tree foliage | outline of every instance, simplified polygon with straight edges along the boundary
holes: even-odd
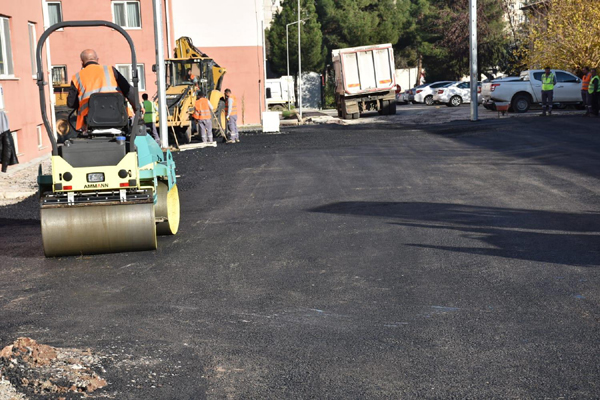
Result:
[[[301,31],[302,70],[319,71],[325,67],[326,49],[323,45],[323,36],[320,22],[317,16],[314,1],[302,0],[301,5],[301,19],[307,19],[302,23]],[[276,15],[270,28],[266,30],[266,38],[268,42],[268,58],[274,71],[282,75],[287,74],[287,54],[286,25],[298,20],[297,0],[283,0],[281,12]],[[288,27],[289,38],[290,74],[298,74],[298,50],[297,46],[298,26],[295,24]]]
[[[530,67],[541,67],[550,66],[557,69],[578,70],[585,66],[597,66],[600,62],[600,8],[597,0],[550,0],[543,6],[534,8],[530,14],[528,28],[524,35],[524,39],[530,45],[523,49],[525,57]]]

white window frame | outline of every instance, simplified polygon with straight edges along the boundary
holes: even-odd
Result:
[[[145,65],[138,63],[137,65],[139,82],[138,83],[138,91],[140,92],[146,90],[145,67]],[[122,74],[128,81],[133,86],[131,70],[132,65],[129,63],[125,64],[116,64],[115,67],[120,73],[119,67],[128,67],[128,75]]]
[[[137,3],[138,5],[139,18],[140,26],[136,27],[120,26],[126,30],[140,30],[142,29],[141,6],[141,2],[136,0],[114,0],[111,4],[112,19],[113,23],[117,24],[115,16],[115,4],[124,4],[125,16],[125,20],[127,20],[127,3]]]
[[[11,134],[13,138],[14,146],[16,155],[18,156],[23,155],[19,152],[18,135],[18,130],[14,130],[16,131],[12,131]]]
[[[28,31],[29,37],[30,51],[31,59],[32,77],[36,80],[36,60],[35,58],[37,42],[36,23],[28,22]],[[33,35],[33,37],[30,36]]]
[[[7,52],[7,45],[6,34],[4,30],[4,22],[5,20],[9,21],[9,31],[10,29],[10,18],[0,16],[0,38],[3,45],[0,48],[0,52],[2,52],[3,60],[5,60],[5,66],[9,59],[12,66],[13,71],[12,75],[8,73],[8,69],[6,66],[6,71],[0,69],[0,79],[15,78],[14,71],[14,60],[13,56],[14,52],[12,50],[13,47],[11,43],[11,48],[10,61]],[[11,36],[10,31],[9,32],[9,36]]]
[[[63,16],[62,3],[59,1],[49,1],[45,3],[47,4],[47,6],[51,4],[58,4],[59,6],[59,13],[60,21],[57,22],[62,22],[64,21]],[[49,7],[47,7],[48,15],[48,16],[50,15],[49,11]],[[50,21],[48,22],[52,25],[55,25]],[[63,30],[62,28],[57,31],[61,31]]]

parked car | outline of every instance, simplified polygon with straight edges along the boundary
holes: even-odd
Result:
[[[455,82],[444,86],[436,91],[433,97],[434,101],[450,107],[457,107],[464,103],[471,103],[471,97],[470,82],[466,82]],[[480,82],[478,84],[478,88],[482,86]]]
[[[397,97],[397,102],[400,103],[407,103],[405,104],[412,103],[414,100],[414,95],[415,89],[410,89],[400,93]]]
[[[542,86],[541,77],[544,72],[543,70],[529,70],[521,73],[520,77],[516,80],[512,77],[496,80],[486,83],[482,87],[482,99],[484,107],[488,109],[495,109],[495,103],[499,102],[506,103],[510,103],[512,110],[519,113],[523,113],[528,111],[532,104],[541,102],[541,90]],[[557,80],[554,90],[554,102],[563,105],[573,104],[577,105],[581,104],[581,80],[576,76],[568,72],[560,70],[554,70]]]
[[[446,84],[453,83],[453,81],[441,81],[422,85],[416,87],[414,99],[414,103],[423,103],[430,106],[434,104],[433,97],[434,91],[446,85]]]

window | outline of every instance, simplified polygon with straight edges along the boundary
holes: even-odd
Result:
[[[115,1],[112,3],[113,7],[113,17],[114,23],[121,26],[125,28],[141,28],[140,5],[138,1]]]
[[[47,4],[48,8],[49,20],[50,25],[54,25],[55,24],[63,21],[62,16],[62,10],[61,3],[59,2],[48,2]]]
[[[37,132],[38,148],[42,148],[43,146],[42,126],[43,125],[38,125],[37,128]]]
[[[66,66],[62,65],[57,65],[59,66],[52,66],[52,80],[53,84],[64,84],[68,83],[67,80],[67,73]]]
[[[563,72],[556,72],[557,82],[570,83],[579,83],[580,81],[578,78],[573,75]]]
[[[13,71],[13,67],[12,54],[10,33],[9,26],[9,18],[0,17],[0,76],[12,76],[14,72]]]
[[[15,153],[18,155],[21,155],[20,151],[19,153],[18,135],[18,131],[12,131],[11,134],[13,138],[14,146]]]
[[[470,87],[470,82],[463,82],[458,85],[458,88],[463,89],[469,89]]]
[[[36,34],[35,23],[28,23],[29,39],[30,50],[31,60],[31,67],[32,75],[35,79],[36,77],[36,60],[35,58],[37,41],[36,40]]]
[[[116,69],[128,80],[131,85],[132,83],[131,64],[117,64]],[[139,80],[138,89],[140,91],[144,91],[146,90],[145,86],[145,82],[144,65],[142,64],[137,64],[138,76]]]
[[[542,74],[545,72],[534,72],[533,75],[534,80],[539,81],[541,81]]]

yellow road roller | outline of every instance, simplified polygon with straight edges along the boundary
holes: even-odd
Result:
[[[137,112],[132,121],[128,118],[126,100],[120,92],[101,92],[90,95],[86,132],[79,132],[77,137],[58,144],[47,117],[47,112],[42,54],[43,45],[51,33],[59,29],[75,27],[79,28],[104,26],[121,33],[127,41],[131,50],[134,98],[137,104],[135,108],[139,110],[138,81],[136,55],[133,41],[122,27],[107,21],[65,21],[49,27],[42,35],[36,48],[37,82],[39,88],[42,117],[52,145],[52,170],[50,175],[38,174],[41,215],[41,229],[44,252],[47,257],[132,251],[153,250],[157,248],[157,235],[173,235],[177,233],[180,215],[179,200],[175,172],[175,164],[170,151],[164,152],[146,130]]]

